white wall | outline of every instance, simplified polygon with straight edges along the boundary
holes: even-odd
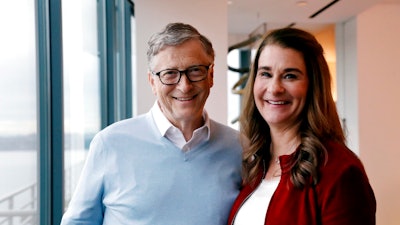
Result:
[[[378,225],[400,225],[400,177],[399,173],[400,169],[400,99],[400,20],[400,4],[381,4],[364,12],[357,17],[357,38],[359,101],[359,125],[360,149],[361,157],[364,161],[377,197],[378,205]]]
[[[227,58],[228,42],[227,19],[227,2],[224,0],[204,0],[198,1],[176,0],[170,0],[166,1],[160,0],[135,0],[136,37],[137,53],[137,65],[136,72],[138,75],[136,79],[135,87],[137,113],[140,114],[148,111],[150,107],[154,104],[155,98],[148,83],[147,76],[147,62],[146,58],[147,44],[148,39],[152,34],[161,30],[168,22],[181,22],[188,23],[196,27],[199,31],[210,39],[213,44],[216,54],[214,73],[214,84],[207,102],[206,107],[210,117],[222,123],[227,124]]]
[[[338,107],[340,112],[347,120],[352,146],[357,149],[360,157],[364,164],[377,199],[377,225],[400,225],[400,174],[400,150],[399,146],[400,134],[400,72],[399,68],[400,60],[400,4],[379,4],[367,10],[343,24],[338,26],[337,46],[340,51],[338,55],[338,75],[342,74],[337,83],[341,88],[339,93],[339,102]]]

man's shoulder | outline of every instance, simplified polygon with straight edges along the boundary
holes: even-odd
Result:
[[[138,129],[142,129],[150,127],[151,120],[151,116],[147,114],[143,114],[130,118],[124,119],[113,123],[108,126],[101,131],[101,133],[110,133],[128,131],[132,132],[133,131]]]
[[[216,131],[214,132],[225,134],[223,133],[230,135],[239,135],[239,131],[227,125],[221,123],[214,120],[210,119],[210,126],[211,131]]]
[[[240,142],[240,135],[239,131],[233,128],[221,123],[217,122],[213,120],[210,120],[210,126],[211,136],[214,138],[218,140],[224,140],[224,143],[228,145],[238,145]]]

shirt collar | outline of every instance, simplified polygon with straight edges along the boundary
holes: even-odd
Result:
[[[162,112],[159,106],[157,101],[156,101],[153,106],[151,110],[153,118],[158,129],[161,135],[164,136],[166,132],[172,125]]]
[[[159,105],[158,106],[158,102],[156,101],[151,109],[151,112],[156,125],[161,135],[164,136],[169,128],[174,127],[172,124],[165,116],[162,112]],[[203,115],[202,115],[205,122],[205,123],[202,127],[204,126],[208,128],[207,137],[208,140],[210,136],[210,120],[208,114],[204,108],[203,112]]]

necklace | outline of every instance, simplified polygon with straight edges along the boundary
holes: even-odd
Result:
[[[270,145],[270,150],[272,158],[273,158],[273,162],[279,165],[280,163],[279,157],[282,156],[280,155],[276,156],[275,157],[273,153],[272,155],[273,150],[272,152],[272,141]],[[298,142],[294,141],[293,145],[286,151],[282,154],[283,155],[285,155],[291,152],[296,149],[298,145],[295,144]]]

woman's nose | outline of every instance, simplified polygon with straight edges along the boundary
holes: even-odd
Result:
[[[284,88],[281,81],[277,79],[272,79],[268,86],[268,91],[274,94],[281,93],[285,92],[284,91]]]

